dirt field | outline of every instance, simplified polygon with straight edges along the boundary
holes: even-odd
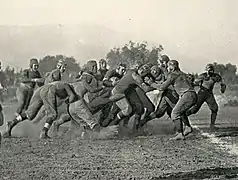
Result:
[[[184,141],[170,141],[169,139],[173,134],[173,127],[171,121],[167,119],[152,121],[148,126],[149,131],[154,134],[151,136],[141,136],[134,138],[128,138],[105,140],[84,140],[75,137],[70,139],[66,136],[63,136],[68,127],[62,127],[59,136],[46,141],[37,139],[43,122],[37,125],[27,122],[17,127],[13,132],[13,136],[31,136],[29,137],[18,137],[3,140],[3,145],[0,155],[0,179],[24,180],[33,179],[53,179],[57,180],[78,179],[151,179],[155,180],[162,179],[238,179],[238,109],[236,108],[227,107],[221,108],[217,123],[219,129],[215,132],[210,132],[208,128],[210,115],[208,110],[203,110],[196,115],[191,117],[191,122],[195,129],[193,133]],[[7,120],[11,119],[16,107],[12,104],[4,106],[4,113]]]

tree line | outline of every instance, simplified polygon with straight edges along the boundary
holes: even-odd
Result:
[[[107,61],[110,68],[114,68],[119,62],[126,64],[129,67],[133,66],[136,63],[149,63],[152,65],[158,65],[160,56],[163,49],[163,45],[154,46],[150,48],[148,47],[147,42],[134,42],[130,41],[121,47],[117,47],[113,48],[107,53],[105,58]],[[68,57],[61,55],[51,56],[51,54],[39,59],[39,70],[43,77],[47,71],[49,72],[55,69],[58,60],[64,58],[67,63],[67,69],[65,74],[63,78],[67,81],[73,79],[76,75],[83,67],[77,61],[74,57]],[[238,80],[237,69],[236,65],[229,63],[225,64],[221,64],[214,62],[215,71],[221,75],[224,79],[227,84],[238,84]],[[15,68],[8,66],[3,71],[5,75],[5,81],[7,86],[16,86],[19,84],[22,71],[22,69],[17,72]],[[199,74],[194,73],[195,77]]]

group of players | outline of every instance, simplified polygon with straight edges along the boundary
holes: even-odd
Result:
[[[17,90],[16,94],[19,105],[16,112],[15,117],[12,121],[7,121],[7,128],[4,137],[11,137],[13,129],[17,124],[25,120],[33,120],[39,113],[45,116],[46,120],[45,124],[40,134],[40,138],[44,139],[49,138],[48,132],[52,125],[55,130],[59,130],[59,126],[69,121],[75,122],[81,126],[83,130],[82,136],[88,131],[100,132],[103,128],[111,126],[116,135],[119,123],[127,130],[129,121],[133,115],[133,128],[130,130],[133,134],[139,131],[151,120],[162,117],[166,113],[174,122],[176,133],[172,140],[178,140],[185,139],[185,137],[193,131],[188,118],[191,114],[196,114],[205,101],[211,110],[211,120],[210,127],[214,129],[218,110],[218,106],[213,94],[213,90],[215,83],[220,83],[221,87],[221,93],[225,92],[226,86],[223,82],[221,76],[214,72],[214,67],[211,63],[206,66],[206,72],[202,73],[195,79],[193,75],[182,72],[179,66],[179,62],[175,60],[171,60],[167,55],[162,55],[160,59],[160,65],[154,65],[137,63],[132,67],[128,68],[125,64],[119,63],[115,69],[107,69],[107,63],[103,58],[99,62],[99,69],[96,61],[91,60],[86,63],[85,69],[79,72],[74,82],[70,83],[62,81],[61,78],[67,67],[66,63],[63,59],[58,61],[56,69],[42,77],[38,71],[39,65],[37,59],[30,59],[30,68],[23,71],[21,83]],[[58,107],[65,103],[67,104],[66,113],[58,120]],[[100,111],[100,116],[96,120],[94,114]],[[194,91],[197,85],[199,88],[198,92]],[[34,89],[37,84],[38,88]]]

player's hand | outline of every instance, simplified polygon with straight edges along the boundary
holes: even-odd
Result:
[[[222,94],[223,93],[226,91],[226,85],[225,84],[221,84],[221,90],[220,88]]]
[[[114,86],[120,81],[113,81],[112,84]]]

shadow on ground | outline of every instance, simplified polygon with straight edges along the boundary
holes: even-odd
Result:
[[[209,168],[205,169],[200,169],[195,171],[185,172],[181,172],[174,174],[168,174],[163,176],[150,178],[153,180],[163,180],[172,179],[189,180],[206,179],[210,178],[209,179],[215,178],[216,180],[217,178],[221,179],[237,179],[238,177],[238,167],[224,168],[223,168],[218,167],[213,169]]]

